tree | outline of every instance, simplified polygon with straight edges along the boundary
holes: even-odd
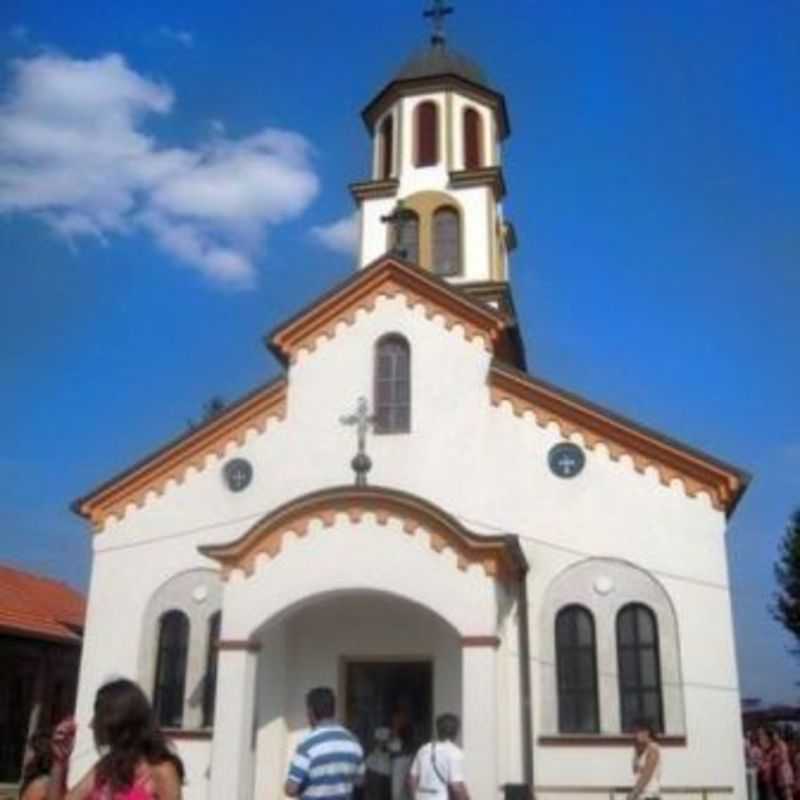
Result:
[[[195,422],[192,418],[187,420],[187,429],[194,430],[200,427],[220,414],[226,409],[226,402],[221,396],[215,395],[203,405],[201,419],[199,423]]]
[[[770,609],[773,617],[794,637],[797,645],[791,652],[800,657],[800,507],[790,515],[779,549],[779,557],[774,569],[779,591],[775,593],[774,605]]]

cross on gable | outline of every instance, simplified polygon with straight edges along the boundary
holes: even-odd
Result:
[[[369,414],[366,397],[359,397],[355,413],[340,417],[340,422],[345,425],[355,427],[357,435],[357,455],[352,459],[351,464],[356,476],[355,483],[362,486],[367,484],[367,474],[372,466],[372,461],[366,453],[366,435],[370,427],[375,421],[374,415]]]

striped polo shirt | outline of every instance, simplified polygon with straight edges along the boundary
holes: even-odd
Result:
[[[363,751],[357,739],[345,728],[333,722],[327,722],[321,724],[304,737],[298,746],[289,768],[288,780],[299,786],[302,800],[350,800],[355,782],[365,774]]]

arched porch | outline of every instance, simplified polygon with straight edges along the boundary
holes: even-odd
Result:
[[[236,542],[203,550],[222,564],[225,577],[216,709],[211,771],[211,797],[279,797],[289,753],[304,729],[303,695],[315,685],[330,685],[338,691],[342,720],[352,724],[352,664],[387,663],[430,664],[431,695],[426,734],[433,714],[446,710],[460,713],[463,723],[462,741],[467,754],[468,778],[475,795],[490,798],[498,793],[498,650],[508,614],[516,601],[516,582],[525,570],[524,560],[510,537],[490,537],[471,533],[444,512],[417,498],[385,489],[344,487],[303,497],[269,514]]]

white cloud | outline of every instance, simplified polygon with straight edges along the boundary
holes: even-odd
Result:
[[[335,252],[349,254],[355,254],[357,250],[359,230],[359,222],[358,211],[327,225],[312,227],[311,232],[312,236],[322,245]]]
[[[163,24],[158,30],[159,36],[188,48],[194,47],[194,36],[190,31],[174,29]]]
[[[11,89],[0,103],[0,213],[31,213],[71,242],[88,236],[107,243],[110,236],[147,232],[163,250],[221,283],[245,286],[252,284],[255,276],[252,259],[270,227],[300,215],[319,192],[319,182],[311,164],[311,144],[297,133],[268,128],[239,140],[225,138],[224,127],[217,126],[210,140],[192,148],[161,146],[143,127],[149,116],[170,114],[175,100],[172,90],[131,70],[118,53],[84,61],[50,53],[14,62]]]

